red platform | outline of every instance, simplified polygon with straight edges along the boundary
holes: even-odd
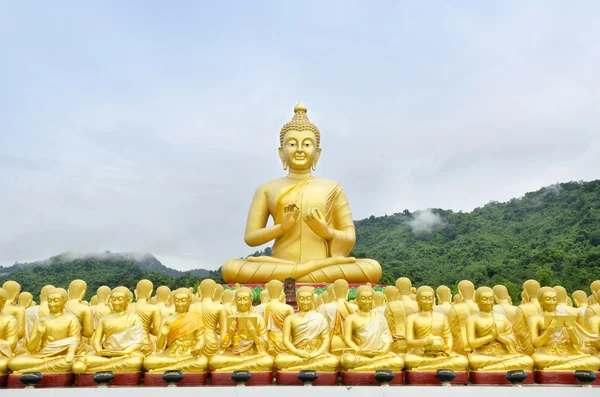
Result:
[[[37,388],[70,387],[74,384],[74,375],[71,373],[61,373],[57,374],[42,374],[42,379],[39,383],[34,386]],[[19,381],[21,374],[12,374],[8,375],[7,388],[22,388],[26,387]]]
[[[8,375],[0,375],[0,387],[5,387],[7,383],[7,381]]]
[[[277,372],[276,377],[277,384],[282,385],[304,385],[298,378],[298,372]],[[338,380],[338,372],[318,372],[317,370],[318,378],[311,384],[324,386],[327,385],[336,385]]]
[[[541,371],[535,370],[534,373],[535,382],[539,384],[567,385],[580,385],[580,383],[574,376],[574,372],[564,371]],[[591,384],[595,386],[600,386],[600,372],[596,372],[597,379]]]
[[[436,371],[406,371],[405,379],[407,385],[441,385],[441,382],[435,377]],[[453,385],[468,384],[468,375],[467,371],[455,371],[456,377],[451,383]]]
[[[341,375],[342,380],[342,384],[347,385],[381,385],[375,378],[375,371],[366,373],[356,372],[342,372]],[[399,372],[394,372],[395,378],[388,384],[393,385],[400,385],[404,384],[404,380],[405,371]]]
[[[136,372],[132,373],[114,373],[115,377],[107,386],[110,387],[116,386],[120,387],[139,386],[141,379],[141,372]],[[80,374],[76,375],[75,386],[80,387],[96,387],[97,385],[93,380],[94,373],[90,374]]]
[[[506,377],[506,372],[481,372],[472,371],[470,374],[470,380],[472,384],[485,385],[511,385],[511,382],[508,381]],[[534,384],[534,380],[533,371],[525,371],[527,374],[527,379],[521,384]]]
[[[214,372],[210,374],[210,384],[216,386],[234,386],[238,384],[231,379],[232,373],[230,372]],[[257,385],[259,386],[272,384],[273,376],[273,372],[251,372],[251,376],[250,380],[245,383],[245,385],[252,386]]]
[[[177,383],[177,387],[194,386],[202,386],[206,385],[207,373],[183,373],[183,379]],[[144,386],[161,387],[168,386],[167,382],[163,381],[163,373],[145,373],[143,382]]]

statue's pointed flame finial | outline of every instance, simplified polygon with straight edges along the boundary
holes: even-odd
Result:
[[[295,105],[294,109],[294,113],[307,113],[307,108],[305,104],[301,101],[300,101]]]

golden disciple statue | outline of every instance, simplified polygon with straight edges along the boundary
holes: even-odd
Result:
[[[347,347],[339,361],[346,372],[372,372],[379,369],[388,369],[399,373],[404,367],[404,362],[401,357],[390,351],[392,337],[385,317],[380,313],[372,309],[374,292],[370,286],[363,285],[358,288],[356,294],[356,301],[358,305],[359,311],[345,319],[344,339]]]
[[[495,300],[496,304],[493,309],[494,312],[505,315],[512,325],[514,323],[517,307],[513,306],[509,301],[510,297],[507,288],[503,285],[495,285],[492,290],[493,290]]]
[[[93,307],[94,321],[94,329],[97,328],[102,318],[107,315],[111,314],[112,311],[108,305],[111,293],[110,287],[103,285],[105,286],[100,286],[97,290],[97,295],[98,303]]]
[[[466,322],[467,340],[472,350],[468,357],[470,367],[472,371],[489,371],[532,370],[534,360],[530,357],[516,352],[516,341],[512,334],[512,326],[507,317],[499,313],[494,313],[493,309],[494,303],[494,291],[488,287],[481,287],[476,290],[475,299],[479,308],[479,312],[468,317]]]
[[[78,374],[91,373],[102,371],[110,371],[123,373],[128,372],[139,372],[142,366],[143,358],[141,351],[144,338],[144,331],[142,321],[138,314],[126,311],[132,299],[132,292],[127,287],[117,287],[111,291],[110,305],[113,311],[110,315],[104,316],[101,320],[93,338],[93,347],[95,351],[84,356],[76,357],[73,367],[73,372]]]
[[[268,346],[265,323],[264,319],[250,311],[252,305],[253,291],[246,287],[241,287],[236,290],[236,309],[235,316],[229,317],[230,321],[227,331],[222,338],[221,346],[222,352],[209,358],[209,367],[212,372],[231,372],[237,370],[246,370],[260,372],[271,372],[275,360],[268,353]]]
[[[474,284],[469,280],[463,280],[458,283],[458,288],[460,295],[463,299],[463,302],[454,304],[449,311],[448,318],[454,344],[454,351],[459,354],[465,355],[471,350],[467,341],[466,328],[466,318],[479,311],[477,304],[473,300],[475,292]]]
[[[65,310],[76,316],[78,319],[82,328],[82,333],[83,341],[87,343],[87,338],[91,337],[94,332],[93,313],[91,308],[87,304],[81,303],[86,293],[87,285],[84,280],[74,280],[69,284],[68,295],[68,301],[66,305]]]
[[[287,350],[283,342],[283,328],[285,319],[294,313],[293,307],[280,301],[280,297],[283,293],[283,284],[278,280],[271,280],[266,286],[269,296],[269,300],[265,308],[264,318],[265,320],[269,345],[269,353],[274,356]]]
[[[536,370],[555,371],[566,371],[585,370],[598,371],[600,367],[600,358],[582,353],[581,348],[585,345],[576,328],[578,324],[572,320],[573,316],[565,315],[556,311],[558,301],[556,291],[550,287],[539,288],[537,299],[542,307],[542,312],[533,316],[529,320],[529,328],[532,345],[536,349],[533,358]]]
[[[327,296],[336,298],[332,302],[322,305],[321,312],[329,322],[331,335],[331,353],[338,357],[341,356],[346,347],[344,335],[345,329],[345,319],[352,314],[356,313],[358,309],[357,305],[349,303],[347,299],[349,291],[349,286],[347,281],[343,279],[339,279],[334,282],[331,292]]]
[[[40,292],[40,304],[30,307],[25,310],[26,330],[26,337],[28,341],[34,326],[36,322],[41,318],[45,316],[49,313],[47,299],[48,301],[48,292],[56,287],[49,285],[45,285]]]
[[[156,306],[147,302],[153,292],[153,284],[150,280],[144,279],[139,281],[134,292],[137,301],[131,305],[131,310],[139,315],[142,320],[144,331],[144,339],[142,349],[142,353],[146,356],[152,353],[155,347],[151,336],[155,337],[158,335],[161,322],[162,319],[160,309]]]
[[[588,305],[584,315],[584,325],[589,328],[589,319],[594,316],[600,315],[600,280],[596,280],[590,284],[590,288],[592,296],[591,296],[593,303]]]
[[[20,340],[26,336],[25,315],[25,311],[22,307],[18,307],[15,303],[21,290],[21,285],[14,281],[10,280],[3,283],[2,288],[7,292],[7,300],[4,309],[4,313],[12,315],[16,318],[18,325],[18,339]]]
[[[191,305],[190,312],[196,313],[201,315],[205,328],[204,336],[205,340],[204,347],[204,355],[209,358],[220,352],[220,336],[226,335],[226,320],[227,314],[222,304],[213,300],[214,293],[216,285],[215,281],[211,279],[204,279],[201,283],[199,288],[203,297],[201,302],[197,302]]]
[[[302,370],[313,370],[325,372],[337,372],[339,361],[335,356],[329,353],[329,345],[330,341],[329,324],[322,314],[312,310],[314,297],[312,288],[307,286],[299,287],[296,293],[296,301],[299,309],[298,313],[288,316],[285,320],[283,327],[283,344],[287,351],[276,356],[275,363],[280,372],[296,372]]]
[[[13,356],[17,347],[18,337],[18,326],[16,318],[11,315],[3,313],[3,310],[8,297],[8,295],[4,289],[0,288],[0,376],[5,375],[8,371],[8,365],[9,361]]]
[[[293,119],[281,128],[279,154],[284,170],[288,170],[288,176],[261,185],[256,191],[251,204],[246,225],[245,242],[250,246],[259,246],[274,240],[271,257],[265,256],[231,260],[222,267],[222,276],[227,283],[264,283],[273,279],[283,281],[287,278],[293,278],[298,282],[318,283],[329,282],[342,278],[352,283],[377,282],[382,274],[381,266],[375,260],[348,257],[356,241],[355,229],[347,198],[339,183],[311,176],[311,169],[315,170],[321,153],[320,142],[320,133],[317,127],[308,120],[306,107],[300,103],[295,106]],[[267,226],[268,217],[273,217],[274,226]]]
[[[450,288],[444,285],[436,287],[436,295],[438,303],[434,308],[434,310],[447,316],[448,316],[450,311],[452,307],[451,301],[452,295]]]
[[[144,360],[143,366],[146,371],[153,372],[163,372],[169,370],[180,370],[185,373],[198,373],[205,372],[209,361],[202,353],[204,346],[204,325],[200,314],[188,312],[194,295],[187,288],[181,288],[174,291],[174,299],[175,313],[164,319],[160,328],[160,332],[156,344],[158,349],[161,353],[148,356]]]
[[[417,291],[417,301],[420,311],[407,317],[406,325],[406,343],[409,349],[404,358],[407,369],[413,371],[435,371],[439,369],[451,369],[457,371],[465,371],[468,366],[467,358],[452,352],[452,337],[447,317],[440,313],[433,311],[434,299],[434,290],[427,286],[420,286]]]
[[[537,295],[541,285],[535,280],[528,280],[524,282],[522,294],[523,301],[517,308],[514,318],[513,327],[515,336],[519,345],[519,352],[524,354],[531,355],[534,353],[535,349],[531,341],[531,335],[528,323],[529,318],[541,312],[541,308],[537,298]]]
[[[572,299],[576,308],[580,311],[579,319],[581,325],[585,326],[585,312],[588,306],[587,299],[588,297],[584,290],[577,290],[572,292]]]
[[[166,286],[159,286],[156,291],[156,298],[157,302],[156,304],[160,311],[162,318],[168,317],[170,315],[174,313],[174,309],[172,305],[169,305],[169,303],[171,292],[170,288]]]
[[[81,338],[81,327],[77,318],[73,315],[64,311],[67,300],[67,292],[60,287],[49,291],[48,300],[49,314],[39,319],[32,331],[27,347],[29,353],[12,358],[8,364],[12,373],[32,372],[53,373],[63,373],[70,372]]]
[[[399,299],[388,303],[384,312],[393,340],[391,350],[397,354],[402,354],[406,353],[405,329],[406,318],[410,315],[418,312],[418,307],[417,302],[413,301],[411,297],[412,282],[407,277],[402,277],[396,280],[396,288],[398,292]]]

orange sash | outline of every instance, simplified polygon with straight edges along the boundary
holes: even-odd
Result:
[[[188,335],[193,332],[203,327],[203,322],[201,316],[196,313],[187,313],[186,315],[175,320],[170,324],[170,329],[167,338],[167,344],[169,344],[174,340],[181,337]]]

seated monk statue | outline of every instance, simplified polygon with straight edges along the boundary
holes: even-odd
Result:
[[[405,277],[401,277],[396,280],[395,286],[398,293],[398,300],[387,303],[384,313],[386,319],[393,339],[391,350],[397,354],[402,354],[406,353],[405,329],[406,318],[410,315],[418,312],[418,307],[417,302],[413,301],[411,297],[412,284],[411,280]]]
[[[385,317],[380,313],[372,309],[374,291],[369,285],[363,285],[358,288],[356,294],[356,300],[358,307],[358,312],[347,317],[344,324],[344,337],[347,348],[343,352],[340,362],[345,372],[373,372],[379,369],[387,369],[397,373],[404,368],[404,362],[401,357],[390,351],[392,337]]]
[[[209,358],[209,367],[212,372],[231,372],[237,370],[246,370],[258,372],[271,372],[275,360],[268,353],[268,345],[266,333],[266,327],[264,319],[250,311],[252,305],[253,295],[252,290],[246,287],[241,287],[236,290],[235,300],[236,304],[235,316],[227,329],[226,334],[222,336],[221,344],[222,352]],[[246,317],[252,317],[252,319],[243,319]],[[251,320],[255,321],[255,326]]]
[[[29,338],[37,321],[41,318],[45,316],[49,313],[47,301],[48,297],[48,292],[56,287],[49,285],[45,285],[40,292],[40,304],[29,307],[25,309],[26,331],[26,340],[29,340]]]
[[[159,286],[156,291],[156,298],[157,302],[156,304],[160,311],[161,315],[163,319],[169,316],[174,313],[174,309],[172,305],[169,305],[169,303],[171,292],[170,288],[166,286]]]
[[[202,295],[202,301],[194,303],[190,306],[189,312],[198,314],[202,317],[205,329],[204,336],[205,340],[203,354],[209,358],[218,353],[220,349],[220,337],[226,333],[226,320],[227,314],[224,307],[220,302],[216,302],[212,299],[216,286],[216,282],[211,279],[204,279],[200,284],[199,289]]]
[[[269,296],[269,300],[265,308],[264,320],[266,324],[269,347],[269,354],[274,356],[287,350],[283,343],[283,328],[285,319],[294,313],[293,307],[281,302],[280,298],[283,293],[283,285],[281,281],[277,280],[271,280],[266,286]]]
[[[577,290],[572,292],[572,300],[575,306],[580,313],[578,320],[582,326],[585,326],[585,312],[588,306],[587,299],[588,297],[585,291],[581,290]]]
[[[566,315],[556,310],[558,302],[557,294],[552,287],[543,287],[538,290],[537,298],[543,312],[530,317],[528,321],[532,346],[536,349],[532,357],[535,364],[535,369],[549,371],[566,371],[585,370],[598,371],[600,367],[600,358],[582,352],[585,342],[581,335],[587,331],[581,329],[575,320],[571,321],[566,321],[560,326],[556,325],[557,319],[553,319],[546,325],[547,316]]]
[[[251,204],[246,224],[245,241],[249,246],[259,246],[274,240],[271,256],[252,257],[231,260],[222,266],[222,276],[227,283],[265,283],[273,278],[283,282],[286,278],[292,278],[301,283],[329,283],[339,279],[345,279],[351,283],[377,282],[381,276],[382,270],[378,262],[370,259],[357,259],[349,256],[356,240],[355,228],[346,195],[339,183],[325,179],[313,177],[310,169],[315,170],[321,153],[320,142],[320,133],[317,127],[308,120],[306,107],[301,102],[295,106],[293,119],[281,128],[279,154],[284,170],[289,170],[287,176],[264,184],[257,189]],[[274,219],[274,226],[266,226],[270,216]]]
[[[584,314],[583,326],[590,327],[589,320],[592,316],[600,315],[600,280],[596,280],[591,283],[590,287],[591,293],[590,302]]]
[[[16,350],[18,339],[18,326],[16,318],[11,315],[3,313],[3,310],[8,297],[8,295],[4,289],[0,288],[0,376],[5,375],[8,371],[8,366],[9,360],[13,357]]]
[[[134,292],[136,298],[136,302],[130,305],[131,309],[129,311],[137,313],[142,320],[144,331],[144,340],[142,349],[142,353],[147,356],[154,352],[155,348],[155,338],[158,334],[162,318],[160,310],[157,306],[149,303],[148,300],[149,300],[153,290],[153,284],[150,280],[144,279],[138,282]]]
[[[384,293],[387,303],[394,302],[392,301],[397,301],[399,298],[399,293],[396,287],[394,286],[386,286],[384,289]]]
[[[174,291],[174,299],[175,313],[165,318],[162,322],[156,344],[157,349],[161,353],[150,355],[144,359],[143,368],[149,372],[163,372],[169,370],[180,370],[185,373],[202,373],[207,371],[208,360],[202,353],[204,346],[204,325],[200,314],[188,312],[194,295],[187,288],[181,288]]]
[[[422,286],[417,289],[417,301],[420,311],[407,317],[405,333],[408,351],[404,358],[407,370],[415,371],[435,371],[439,369],[451,369],[457,371],[465,371],[468,366],[467,358],[452,352],[452,336],[447,317],[443,314],[433,311],[434,299],[434,290],[427,286]]]
[[[468,355],[469,365],[472,371],[502,371],[521,370],[530,371],[533,366],[533,361],[530,357],[516,352],[516,341],[513,336],[511,323],[505,315],[493,312],[494,302],[494,291],[488,287],[481,287],[476,290],[475,300],[478,305],[479,312],[468,317],[466,321],[467,340],[472,350]]]
[[[358,311],[357,305],[349,303],[347,299],[349,291],[349,286],[347,281],[343,279],[338,279],[333,284],[328,296],[334,298],[334,300],[321,306],[321,313],[324,315],[330,326],[331,340],[331,353],[338,357],[342,355],[346,345],[344,339],[345,321],[348,316]]]
[[[14,373],[32,372],[53,373],[64,373],[71,372],[72,365],[81,339],[81,327],[77,318],[64,310],[67,300],[67,291],[61,288],[56,288],[49,291],[48,300],[49,314],[39,319],[33,329],[27,345],[28,353],[12,358],[9,363],[9,370]]]
[[[112,311],[108,305],[110,297],[111,291],[110,287],[104,285],[97,288],[97,297],[98,301],[96,305],[92,308],[94,317],[94,329],[97,328],[102,318],[107,315],[111,314]]]
[[[452,307],[451,301],[452,295],[450,288],[444,285],[441,285],[436,288],[436,295],[438,304],[434,307],[434,311],[436,311],[445,315],[448,316]]]
[[[144,331],[142,321],[138,314],[126,311],[133,297],[129,289],[121,286],[113,289],[111,293],[110,304],[114,312],[102,318],[93,338],[93,344],[94,352],[83,355],[77,356],[73,365],[73,372],[78,374],[93,373],[100,371],[110,371],[124,373],[138,372],[142,369],[143,357],[141,351],[144,338]]]
[[[513,322],[514,324],[517,307],[513,306],[509,301],[510,297],[507,289],[505,285],[498,284],[493,287],[494,298],[496,303],[493,309],[494,312],[505,315],[508,319],[512,326]]]
[[[305,286],[298,288],[296,294],[296,300],[299,311],[287,317],[283,325],[283,344],[288,351],[276,355],[275,364],[280,372],[296,372],[302,370],[312,370],[324,372],[337,372],[339,361],[335,356],[329,353],[329,345],[330,341],[329,324],[323,315],[313,310],[314,295],[312,287]]]
[[[469,280],[463,280],[458,283],[458,288],[460,295],[463,299],[463,302],[452,305],[448,315],[448,319],[453,339],[453,349],[457,354],[466,355],[471,350],[469,345],[468,345],[466,333],[466,318],[479,311],[477,305],[473,300],[475,292],[474,284]]]
[[[18,325],[18,335],[19,343],[23,342],[26,335],[26,328],[25,309],[16,305],[16,302],[21,290],[21,285],[14,281],[10,280],[4,283],[2,287],[6,292],[8,297],[4,309],[4,313],[12,315],[17,319]],[[26,351],[21,348],[17,347],[20,351],[17,353],[23,353]]]

